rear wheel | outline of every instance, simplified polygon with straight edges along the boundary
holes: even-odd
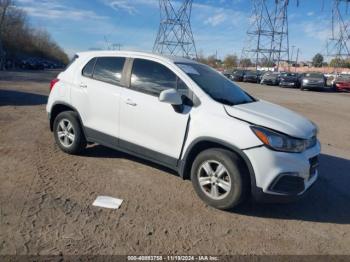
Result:
[[[248,181],[248,177],[245,171],[236,155],[230,151],[222,149],[210,149],[204,151],[199,154],[192,165],[191,174],[191,178],[193,186],[198,196],[206,203],[216,208],[226,210],[231,209],[239,204],[243,200],[246,195],[249,184]]]
[[[77,154],[81,152],[86,146],[86,140],[83,133],[76,113],[72,111],[66,111],[61,113],[55,118],[53,127],[54,135],[57,144],[60,148],[63,151],[70,154]]]

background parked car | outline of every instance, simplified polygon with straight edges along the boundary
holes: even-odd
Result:
[[[279,73],[277,72],[268,72],[264,74],[262,78],[260,83],[262,84],[271,85],[278,85],[279,83]]]
[[[340,74],[340,75],[336,77],[333,83],[333,89],[336,91],[350,91],[350,75],[348,74]]]
[[[236,81],[243,81],[244,76],[246,72],[246,70],[236,70],[235,72],[234,70],[233,76],[233,80]]]
[[[258,83],[260,83],[261,77],[260,79],[261,73],[260,71],[246,71],[243,77],[243,82]]]
[[[305,73],[303,77],[302,77],[300,89],[302,90],[307,89],[324,89],[327,87],[326,78],[322,73],[315,72],[313,73]]]
[[[296,73],[286,72],[279,74],[279,86],[284,87],[298,87],[298,74]]]
[[[234,74],[225,72],[222,74],[228,78],[228,79],[233,80],[233,75]]]

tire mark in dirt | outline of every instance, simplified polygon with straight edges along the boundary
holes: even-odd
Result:
[[[80,252],[84,252],[82,246],[86,248],[86,252],[95,253],[108,248],[108,239],[110,239],[110,232],[115,232],[119,226],[120,222],[128,208],[128,205],[124,205],[125,210],[117,217],[117,221],[110,221],[110,211],[104,211],[91,207],[91,199],[95,193],[91,189],[94,185],[89,185],[77,174],[84,166],[83,160],[79,157],[70,156],[60,152],[57,148],[42,140],[35,140],[35,151],[36,159],[33,163],[37,171],[37,178],[33,181],[29,192],[35,192],[33,199],[28,198],[21,213],[25,219],[21,225],[21,233],[24,240],[25,238],[25,253],[45,254],[46,252],[52,254],[53,250],[57,253],[63,250],[74,251],[74,244],[78,241],[87,243],[84,245],[80,245]],[[93,241],[91,241],[92,230],[100,234],[106,234],[105,238],[97,238]],[[65,195],[63,195],[59,189],[66,186]],[[101,227],[106,220],[110,222]],[[113,241],[122,240],[114,237]],[[80,194],[84,192],[87,194]]]

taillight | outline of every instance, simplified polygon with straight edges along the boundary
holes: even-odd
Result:
[[[51,80],[50,85],[50,92],[58,81],[59,83],[59,79],[56,78],[56,79]]]

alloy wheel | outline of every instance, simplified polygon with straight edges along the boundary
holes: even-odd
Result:
[[[213,160],[207,160],[201,164],[198,170],[197,177],[199,184],[201,189],[206,195],[215,200],[220,200],[226,197],[230,192],[232,184],[230,176],[228,171],[225,166],[221,163],[217,161]]]
[[[57,127],[57,135],[60,142],[63,146],[68,148],[69,147],[74,143],[75,139],[75,132],[74,128],[72,124],[68,119],[64,118],[59,123]]]

